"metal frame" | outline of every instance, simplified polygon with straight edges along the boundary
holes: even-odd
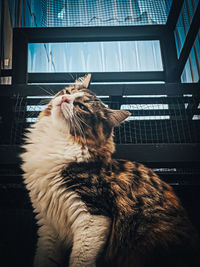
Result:
[[[182,83],[150,84],[110,84],[95,84],[91,83],[90,88],[95,94],[100,95],[118,96],[125,95],[161,95],[176,96],[180,96],[184,94],[191,94],[200,97],[200,91],[197,83]],[[65,85],[61,84],[51,85],[23,85],[0,85],[1,96],[11,97],[19,95],[22,96],[47,96],[50,94],[47,92],[52,92],[56,93],[62,89]]]
[[[188,58],[193,45],[199,30],[200,26],[200,2],[199,2],[191,24],[182,49],[180,55],[179,59],[177,63],[177,75],[180,77],[184,69],[186,62]]]
[[[113,158],[123,158],[129,160],[135,160],[139,162],[143,162],[152,164],[156,163],[160,163],[162,167],[170,164],[174,166],[181,166],[181,164],[185,163],[185,168],[187,164],[187,166],[191,166],[196,164],[200,164],[200,159],[198,156],[200,153],[200,144],[155,144],[157,145],[151,144],[116,144],[116,151]],[[5,145],[0,147],[0,160],[1,164],[19,164],[20,162],[18,155],[21,151],[20,147],[13,145]]]
[[[133,81],[162,81],[169,80],[170,73],[172,73],[170,69],[168,71],[168,66],[176,64],[176,50],[172,40],[169,47],[169,32],[165,25],[152,25],[148,26],[137,26],[105,27],[95,27],[87,28],[89,27],[49,28],[15,28],[13,31],[14,40],[13,51],[13,84],[24,84],[37,82],[42,83],[51,81],[54,82],[67,82],[71,81],[69,77],[67,77],[66,73],[27,73],[28,47],[28,43],[60,42],[81,42],[88,41],[86,42],[101,41],[122,41],[145,40],[159,40],[161,45],[161,51],[163,59],[163,71],[141,72],[114,72],[94,73],[94,78],[97,82],[101,81],[112,82],[116,82],[120,81],[124,82]],[[170,57],[165,51],[165,49],[170,50]],[[170,39],[174,36],[171,34]]]
[[[164,81],[165,77],[164,72],[162,71],[157,71],[153,72],[95,72],[91,73],[92,75],[92,81],[95,82],[129,82],[136,81],[134,82],[141,81]],[[67,73],[28,73],[28,83],[49,83],[49,81],[53,83],[73,83],[74,81],[75,80],[71,77],[81,77],[85,75],[85,73],[71,73],[71,76]]]
[[[13,84],[41,83],[45,83],[50,81],[56,83],[67,82],[71,82],[71,79],[64,73],[27,73],[28,49],[28,43],[63,42],[77,42],[110,41],[122,41],[145,40],[159,40],[161,45],[161,50],[163,61],[163,71],[153,72],[122,72],[94,73],[94,81],[99,82],[103,80],[106,82],[116,82],[120,81],[124,82],[135,81],[154,81],[179,82],[183,70],[193,44],[200,25],[200,2],[198,5],[184,45],[179,59],[177,59],[174,32],[175,27],[183,4],[183,0],[173,2],[166,26],[165,25],[124,26],[98,27],[75,27],[35,28],[15,28],[13,31],[13,72],[3,72],[2,76],[13,75]]]
[[[172,4],[168,18],[166,25],[170,30],[172,32],[173,32],[175,28],[181,11],[184,1],[184,0],[176,0],[172,2]]]
[[[43,89],[50,88],[56,92],[63,88],[63,85],[28,85],[28,83],[45,83],[49,82],[60,83],[69,83],[73,82],[70,75],[66,73],[27,73],[28,49],[28,43],[59,42],[74,42],[115,41],[148,40],[160,40],[161,51],[163,62],[163,71],[155,72],[119,72],[93,73],[91,88],[98,95],[109,95],[117,98],[121,95],[156,95],[156,94],[181,97],[184,94],[192,94],[200,98],[200,91],[197,84],[181,84],[180,79],[182,72],[198,31],[200,22],[198,18],[199,14],[199,3],[179,59],[177,59],[174,32],[184,0],[174,0],[170,12],[166,25],[131,26],[111,27],[101,27],[43,28],[15,28],[13,31],[13,70],[3,70],[0,76],[12,76],[13,80],[13,86],[8,86],[0,85],[0,91],[1,95],[6,101],[20,94],[21,96],[42,95],[48,95]],[[114,157],[120,157],[152,164],[165,166],[178,165],[183,166],[187,165],[198,166],[200,160],[198,156],[200,151],[200,144],[128,144],[126,145],[117,145],[117,151]],[[4,152],[0,158],[1,164],[13,164],[18,163],[16,156],[19,150],[14,146],[0,146],[0,152]],[[120,84],[112,85],[106,84],[102,85],[94,84],[96,82],[126,82],[128,81],[165,81],[165,84]],[[85,73],[76,73],[75,76],[81,76]],[[11,113],[12,107],[7,105]],[[197,108],[192,106],[193,109]]]
[[[166,25],[125,26],[99,27],[75,27],[35,28],[15,28],[13,31],[13,70],[4,70],[0,73],[2,77],[9,76],[13,76],[13,84],[24,84],[37,82],[42,83],[49,82],[49,77],[55,82],[59,83],[72,81],[66,77],[66,73],[27,73],[28,47],[28,43],[59,42],[109,41],[142,40],[159,40],[161,45],[161,49],[164,71],[139,73],[137,72],[129,72],[98,73],[94,73],[94,81],[100,82],[103,76],[106,81],[120,81],[124,82],[133,81],[152,81],[179,82],[183,70],[198,31],[200,23],[200,2],[198,5],[183,48],[179,60],[177,59],[175,41],[173,32],[177,23],[184,0],[177,1],[173,1]]]

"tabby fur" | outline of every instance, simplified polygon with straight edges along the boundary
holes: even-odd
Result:
[[[115,149],[113,138],[113,127],[118,126],[130,113],[122,110],[112,110],[108,108],[87,88],[91,77],[87,75],[61,91],[51,100],[47,108],[40,113],[38,120],[27,132],[24,146],[25,152],[20,155],[23,161],[24,181],[29,192],[39,228],[38,229],[38,241],[34,265],[36,267],[44,267],[67,266],[66,260],[68,252],[70,254],[69,267],[121,266],[131,266],[135,267],[154,266],[196,266],[194,258],[197,236],[179,200],[169,185],[163,181],[150,169],[139,163],[123,160],[111,159]]]

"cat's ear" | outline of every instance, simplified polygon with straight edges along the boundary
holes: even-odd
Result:
[[[131,115],[132,114],[128,111],[122,110],[116,110],[108,109],[108,120],[111,126],[113,127],[117,126],[124,121],[127,117]]]
[[[78,78],[75,82],[75,89],[79,90],[84,88],[88,88],[91,80],[91,74],[88,74],[83,77]]]

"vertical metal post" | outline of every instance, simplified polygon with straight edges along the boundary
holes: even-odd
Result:
[[[3,48],[4,44],[3,42],[4,38],[3,39],[4,31],[4,1],[1,1],[0,4],[0,16],[1,14],[0,18],[1,16],[0,23],[0,71],[3,67],[4,62],[4,58],[3,54],[4,52]]]
[[[28,42],[25,34],[22,33],[19,28],[14,28],[13,31],[13,78],[12,82],[14,85],[17,84],[27,84],[27,72],[28,52]]]
[[[176,71],[177,61],[177,54],[175,41],[174,32],[169,29],[166,26],[166,28],[163,35],[161,37],[161,49],[163,60],[164,67],[165,73],[165,82],[171,83],[176,82],[180,82],[180,78],[178,76]]]

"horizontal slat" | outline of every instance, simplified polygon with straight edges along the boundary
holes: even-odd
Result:
[[[116,146],[116,152],[114,155],[115,158],[122,158],[135,161],[141,162],[152,163],[156,162],[175,163],[182,163],[186,162],[191,163],[200,163],[200,144],[141,144],[128,144],[124,145],[120,144]],[[18,146],[4,145],[0,147],[0,164],[15,164],[20,162],[18,156],[21,150]]]
[[[180,96],[184,94],[191,94],[195,95],[200,96],[200,88],[199,83],[167,83],[165,84],[90,84],[90,88],[95,94],[100,95],[120,96],[121,95],[161,95]],[[65,87],[65,85],[56,84],[58,85],[18,85],[14,86],[10,85],[0,85],[0,95],[3,96],[47,96],[56,93]]]
[[[200,162],[200,145],[198,144],[155,144],[157,145],[148,144],[134,145],[136,144],[132,145],[117,145],[117,151],[115,155],[115,157],[138,161],[141,162],[176,162]]]
[[[187,114],[185,109],[181,110],[180,107],[172,107],[174,108],[170,110],[168,109],[159,109],[137,110],[131,110],[130,111],[128,107],[126,110],[129,110],[131,114],[133,116],[178,116],[174,119],[182,119],[182,117],[187,117]],[[40,111],[29,111],[25,114],[27,114],[26,118],[34,117],[38,117]],[[200,113],[200,109],[198,109],[195,113],[195,115],[199,115]],[[24,118],[24,112],[21,113],[23,113],[22,115]]]
[[[130,121],[125,123],[126,127],[132,126],[133,126],[139,130],[142,124],[143,126],[144,124],[145,129],[151,131],[153,126],[154,128],[154,130],[158,131],[158,128],[165,129],[172,129],[172,130],[177,127],[181,126],[181,129],[190,127],[190,133],[192,128],[194,130],[196,135],[197,135],[197,129],[200,129],[200,120],[187,120],[181,117],[172,117],[169,119],[164,119],[150,120],[146,118],[147,119],[141,120],[130,120]],[[16,125],[20,124],[20,127],[28,128],[33,123],[31,122],[25,122],[25,120],[20,120],[16,122]],[[157,128],[155,130],[155,124]]]
[[[183,103],[193,103],[194,101],[195,100],[191,97],[181,97],[177,96],[161,97],[128,97],[124,96],[126,97],[120,97],[122,98],[118,101],[122,104],[165,104],[174,103],[177,105],[179,105]],[[43,97],[35,99],[36,98],[27,98],[26,101],[27,105],[36,105],[40,104],[40,105],[44,104],[48,104],[49,101],[50,103],[51,98],[41,98]],[[106,98],[99,98],[105,103],[115,103],[110,97]]]
[[[147,72],[106,72],[102,73],[100,72],[92,73],[92,81],[95,82],[117,82],[148,81],[164,81],[164,72],[162,71],[152,71]],[[71,76],[61,72],[59,73],[28,73],[28,83],[67,83],[74,82],[73,78],[71,77],[76,77],[76,76],[73,72]],[[84,76],[84,73],[77,73],[77,78],[78,77]]]
[[[14,34],[16,35],[23,36],[28,42],[33,43],[33,42],[40,43],[44,42],[46,43],[50,42],[54,43],[59,42],[80,42],[87,41],[85,42],[96,41],[113,41],[136,40],[150,40],[159,39],[165,32],[165,25],[143,25],[141,26],[121,26],[115,27],[117,26],[97,27],[59,27],[41,28],[43,27],[35,28],[14,28]]]

